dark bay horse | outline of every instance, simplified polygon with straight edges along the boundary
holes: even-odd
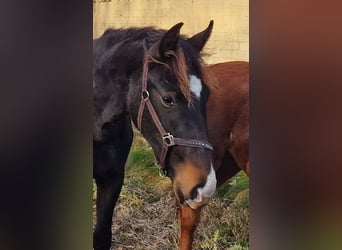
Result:
[[[123,184],[124,172],[124,167],[131,145],[133,136],[131,122],[139,129],[145,138],[151,145],[157,160],[166,174],[172,181],[173,190],[177,201],[180,205],[180,249],[185,250],[191,249],[195,226],[199,220],[199,207],[206,205],[216,189],[216,178],[212,160],[212,147],[208,142],[208,135],[206,119],[206,106],[210,91],[202,74],[201,60],[200,53],[210,36],[213,26],[212,20],[208,27],[203,31],[189,38],[180,35],[180,29],[184,23],[178,23],[168,30],[155,29],[151,27],[122,29],[109,29],[93,43],[93,105],[94,119],[93,142],[93,173],[97,187],[96,212],[97,217],[93,244],[94,250],[106,250],[110,249],[112,235],[111,230],[113,211]]]
[[[211,92],[207,107],[207,118],[209,137],[209,141],[213,147],[214,166],[217,179],[217,185],[218,187],[241,170],[242,170],[249,176],[249,62],[236,61],[234,62],[228,62],[220,63],[204,67],[203,73],[207,75],[206,79],[210,79]],[[201,208],[197,208],[194,213],[200,218]],[[192,225],[195,229],[199,221],[199,219]]]

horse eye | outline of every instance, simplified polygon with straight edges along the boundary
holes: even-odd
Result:
[[[174,105],[174,101],[172,97],[170,96],[166,96],[162,97],[163,104],[164,104],[169,107],[172,107]]]

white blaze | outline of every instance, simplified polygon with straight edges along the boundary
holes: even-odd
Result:
[[[199,100],[200,98],[202,89],[202,85],[201,80],[194,75],[190,75],[189,80],[190,78],[190,87],[191,93],[192,91]]]

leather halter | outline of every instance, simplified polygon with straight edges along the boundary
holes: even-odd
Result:
[[[142,81],[142,90],[141,95],[142,99],[139,108],[137,118],[137,125],[139,130],[141,131],[142,118],[145,106],[146,105],[155,125],[158,130],[163,142],[162,146],[162,150],[160,156],[156,158],[158,163],[161,167],[165,175],[166,171],[164,164],[165,159],[169,148],[175,145],[202,148],[209,150],[213,150],[213,148],[209,142],[200,140],[192,139],[187,139],[179,138],[174,136],[170,133],[165,130],[156,112],[150,99],[150,95],[147,89],[147,80],[149,59],[149,55],[145,51],[144,59]]]

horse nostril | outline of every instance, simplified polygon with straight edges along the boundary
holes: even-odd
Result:
[[[202,196],[202,194],[198,192],[200,192],[200,188],[201,188],[205,185],[201,184],[196,185],[193,189],[192,187],[192,190],[190,192],[190,198],[191,200],[195,200],[199,198],[199,196]]]
[[[198,193],[197,188],[193,188],[190,193],[190,199],[193,200],[196,198]]]

